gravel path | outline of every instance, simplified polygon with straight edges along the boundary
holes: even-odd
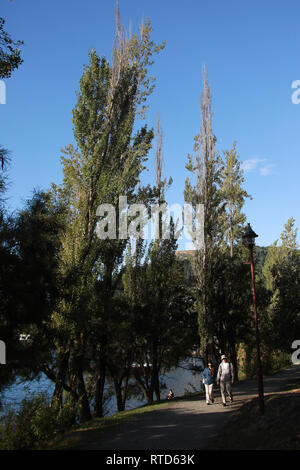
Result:
[[[234,402],[223,408],[219,388],[215,388],[215,402],[211,405],[206,405],[205,398],[192,398],[181,401],[170,402],[167,407],[138,417],[132,421],[127,421],[119,425],[106,429],[100,439],[86,444],[81,449],[92,450],[199,450],[205,448],[209,441],[218,433],[232,414],[236,410],[248,400],[257,395],[257,380],[251,380],[233,386]],[[271,377],[264,378],[264,394],[280,391],[284,385],[300,377],[300,365],[294,365]]]

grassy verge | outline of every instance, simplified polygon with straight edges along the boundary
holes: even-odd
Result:
[[[258,397],[252,400],[244,405],[230,418],[225,427],[213,440],[209,445],[208,450],[300,450],[300,379],[297,382],[287,385],[282,392],[265,395],[265,411],[263,415],[260,414],[259,408]]]

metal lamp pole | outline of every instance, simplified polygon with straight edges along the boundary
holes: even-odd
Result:
[[[260,349],[260,342],[259,333],[258,318],[256,306],[255,278],[254,270],[253,253],[253,248],[255,244],[255,239],[258,235],[253,231],[249,223],[247,229],[243,236],[244,243],[248,246],[250,253],[250,263],[251,269],[252,290],[253,298],[254,311],[255,329],[256,342],[257,352],[257,378],[258,382],[259,404],[260,412],[264,414],[264,402],[263,381],[262,366],[261,362]]]

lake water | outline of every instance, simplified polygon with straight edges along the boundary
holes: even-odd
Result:
[[[180,364],[180,366],[173,369],[161,377],[167,388],[161,392],[161,400],[166,398],[170,387],[173,390],[175,397],[183,395],[186,393],[199,391],[202,389],[201,380],[201,372],[198,370],[191,370],[190,367],[193,363],[198,367],[203,367],[203,363],[201,359],[197,359],[195,364],[193,360],[188,360]],[[28,381],[21,383],[16,382],[15,384],[5,390],[1,395],[1,401],[4,409],[8,406],[18,408],[23,400],[28,394],[32,394],[40,392],[48,393],[51,397],[54,387],[54,383],[45,376],[43,376],[38,380]],[[135,408],[146,403],[144,400],[131,399],[126,402],[126,408],[127,410]],[[117,410],[115,396],[109,401],[108,415],[114,414]]]

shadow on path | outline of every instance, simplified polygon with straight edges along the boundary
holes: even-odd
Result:
[[[229,417],[247,401],[257,395],[257,380],[253,380],[240,383],[233,387],[234,402],[228,406],[222,407],[219,388],[216,388],[214,405],[206,405],[204,397],[184,400],[170,403],[168,407],[139,416],[134,419],[103,430],[97,433],[97,439],[83,445],[81,449],[98,450],[196,450],[205,448],[207,444],[222,428],[226,423]],[[284,370],[271,377],[264,377],[264,394],[282,390],[286,384],[291,383],[300,377],[300,364]],[[76,444],[76,449],[81,448]]]

